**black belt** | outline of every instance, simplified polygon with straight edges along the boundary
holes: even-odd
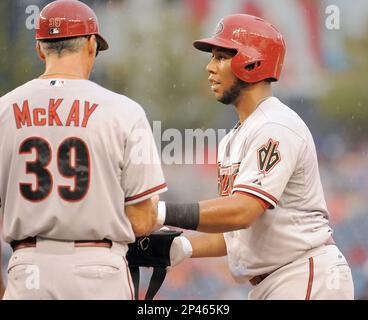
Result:
[[[74,241],[75,245],[75,247],[102,247],[111,248],[112,246],[112,241],[107,239],[102,239],[104,240],[78,240]],[[13,251],[15,251],[23,248],[36,247],[37,242],[37,238],[35,237],[28,237],[28,238],[21,240],[14,240],[10,242],[10,246],[12,247]]]

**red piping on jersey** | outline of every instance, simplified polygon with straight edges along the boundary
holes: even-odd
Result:
[[[259,193],[267,197],[271,200],[277,204],[278,202],[278,200],[270,194],[260,189],[250,186],[239,184],[240,185],[236,185],[232,188],[234,189],[238,188],[247,189],[258,192]]]
[[[166,185],[168,184],[164,183],[160,185],[145,191],[146,192],[143,192],[134,196],[125,198],[125,202],[132,201],[147,195],[156,191],[164,188],[168,186]]]
[[[123,257],[124,262],[126,266],[126,271],[127,275],[128,283],[130,290],[131,296],[131,300],[135,300],[134,297],[132,288],[131,283],[131,279],[130,272],[128,266],[128,264],[125,257]]]
[[[305,300],[310,300],[311,293],[313,281],[314,273],[314,264],[313,257],[310,257],[309,260],[309,278],[307,290],[306,296]]]
[[[258,201],[266,211],[271,205],[262,199],[258,197],[257,196],[244,191],[234,191],[234,194],[239,193],[239,194],[243,194],[252,198]]]

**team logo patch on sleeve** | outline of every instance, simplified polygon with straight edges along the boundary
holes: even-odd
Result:
[[[279,143],[278,141],[274,141],[274,140],[270,138],[267,143],[263,145],[257,150],[258,166],[261,173],[266,174],[272,170],[281,160],[281,156],[279,151],[277,150]]]

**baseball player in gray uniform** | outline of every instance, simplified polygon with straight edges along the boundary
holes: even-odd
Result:
[[[71,0],[58,0],[47,5],[40,13],[39,27],[36,32],[37,52],[46,65],[45,73],[0,98],[0,193],[4,240],[9,243],[14,251],[8,266],[8,281],[4,299],[134,299],[131,278],[125,258],[128,246],[136,237],[151,233],[156,224],[156,205],[151,198],[164,191],[166,187],[152,133],[144,112],[140,105],[126,97],[110,91],[88,80],[98,52],[108,48],[107,42],[101,37],[97,19],[93,11],[82,2]],[[143,149],[149,156],[146,160],[138,156]]]
[[[272,94],[271,83],[279,79],[284,59],[285,47],[283,37],[273,25],[257,17],[243,14],[225,16],[218,24],[213,37],[194,42],[194,48],[213,54],[207,68],[211,89],[217,100],[225,104],[234,104],[240,120],[220,143],[218,153],[218,170],[219,198],[190,204],[174,204],[159,202],[158,221],[163,224],[209,233],[191,238],[179,237],[174,240],[170,253],[173,266],[188,257],[210,257],[227,255],[230,272],[239,283],[249,281],[254,287],[249,294],[249,299],[353,299],[354,293],[351,271],[346,260],[333,241],[328,219],[328,212],[321,184],[315,147],[311,133],[300,117]]]

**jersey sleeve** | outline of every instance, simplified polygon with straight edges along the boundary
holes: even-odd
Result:
[[[235,179],[233,188],[231,193],[244,193],[250,195],[255,196],[269,204],[269,208],[273,209],[277,204],[290,178],[298,164],[299,155],[303,144],[303,139],[290,129],[278,124],[266,124],[254,135],[245,148],[244,152],[244,156],[240,164],[239,171]]]
[[[160,161],[151,129],[151,128],[144,114],[134,125],[128,137],[126,142],[123,166],[123,172],[121,181],[121,185],[125,194],[125,204],[128,205],[135,204],[150,198],[167,190],[167,186],[164,179]]]

